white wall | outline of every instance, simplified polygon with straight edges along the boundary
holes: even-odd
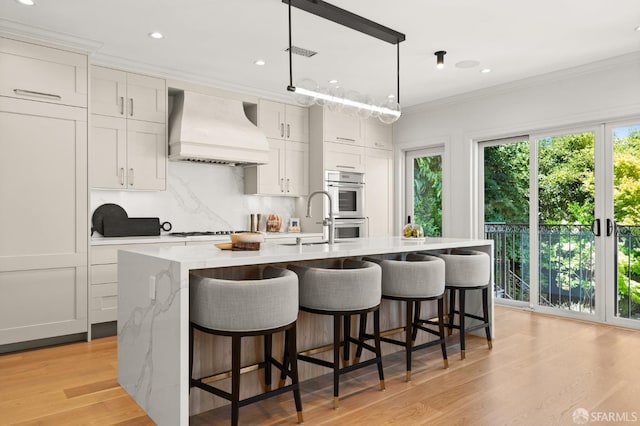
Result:
[[[104,203],[114,203],[123,207],[130,217],[159,217],[161,221],[168,221],[172,223],[174,231],[191,231],[248,230],[250,223],[249,215],[254,212],[263,214],[263,231],[265,226],[266,214],[273,213],[280,215],[285,223],[295,214],[295,198],[287,197],[269,197],[244,194],[243,168],[203,163],[170,161],[168,165],[168,191],[157,192],[149,191],[125,191],[91,190],[91,212]]]
[[[453,237],[474,237],[476,214],[475,196],[476,141],[527,134],[546,129],[556,129],[589,123],[601,123],[623,118],[636,117],[640,120],[640,52],[575,68],[491,88],[405,109],[394,130],[396,169],[397,218],[404,218],[404,158],[404,151],[435,145],[444,145],[447,164],[442,172],[445,195],[443,201],[443,235]]]

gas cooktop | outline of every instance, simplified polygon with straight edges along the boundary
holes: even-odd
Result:
[[[202,231],[180,232],[173,232],[168,234],[171,236],[185,237],[192,236],[202,236],[223,235],[227,235],[238,232],[238,231],[222,230],[224,231]]]

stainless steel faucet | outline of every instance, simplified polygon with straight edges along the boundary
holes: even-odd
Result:
[[[335,244],[334,236],[335,232],[335,227],[333,211],[333,201],[331,195],[326,191],[314,191],[308,197],[306,217],[311,217],[310,211],[311,203],[312,198],[317,194],[322,194],[326,195],[329,201],[329,218],[324,218],[322,222],[323,226],[328,226],[328,230],[329,244]]]

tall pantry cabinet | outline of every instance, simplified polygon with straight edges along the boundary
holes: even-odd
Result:
[[[0,352],[3,345],[56,336],[87,332],[87,326],[87,61],[86,55],[0,37],[0,190],[0,223],[4,224],[0,244]]]

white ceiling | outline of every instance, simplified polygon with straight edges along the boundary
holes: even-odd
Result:
[[[400,44],[400,101],[404,107],[625,54],[640,51],[640,31],[633,30],[640,25],[640,0],[542,0],[530,1],[498,0],[395,0],[330,0],[333,4],[405,34],[407,39]],[[28,7],[11,0],[0,0],[0,30],[21,35],[38,34],[65,41],[78,38],[93,44],[95,62],[125,65],[177,78],[203,82],[219,87],[277,98],[287,96],[288,56],[283,50],[288,46],[287,5],[278,0],[46,0],[36,0],[36,6]],[[396,91],[396,47],[392,45],[293,8],[293,44],[320,52],[312,58],[294,57],[294,83],[303,78],[312,78],[322,86],[329,86],[328,79],[336,78],[345,90],[355,90],[382,100]],[[436,70],[434,53],[446,49],[445,69]],[[478,67],[464,69],[454,66],[464,60],[479,61]],[[152,31],[162,31],[164,40],[153,40],[146,35]],[[257,59],[265,59],[266,65],[260,68],[252,63]],[[487,74],[479,73],[482,68],[493,69]]]

